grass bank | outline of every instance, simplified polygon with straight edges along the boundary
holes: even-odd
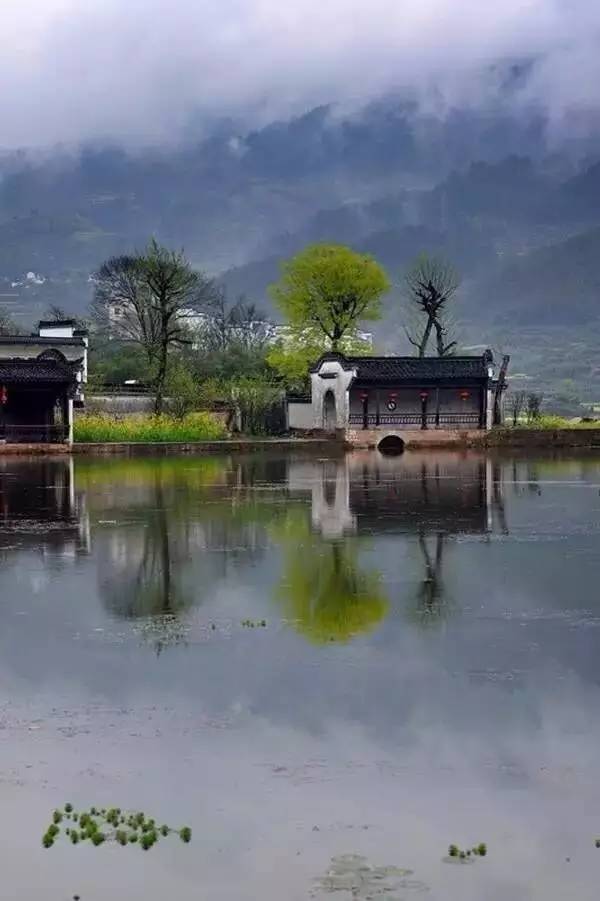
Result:
[[[513,426],[507,423],[507,428],[536,430],[537,429],[547,430],[570,429],[585,430],[594,429],[598,430],[600,427],[600,421],[591,419],[587,421],[583,419],[570,419],[555,415],[545,414],[527,423],[523,422]]]
[[[189,414],[181,419],[166,415],[157,416],[145,414],[132,415],[122,419],[105,414],[87,414],[77,417],[74,424],[74,442],[79,443],[91,443],[172,442],[192,442],[218,440],[227,438],[227,432],[223,424],[212,414],[203,412]]]

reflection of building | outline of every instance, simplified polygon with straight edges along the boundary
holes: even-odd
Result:
[[[0,458],[0,548],[22,549],[37,549],[67,557],[74,557],[89,550],[89,524],[85,501],[85,494],[77,491],[75,486],[73,461],[69,459],[53,459],[43,458],[33,461],[18,461]]]
[[[377,432],[378,440],[388,434],[397,434],[399,430],[424,430],[489,429],[501,416],[500,404],[495,404],[498,382],[495,377],[492,353],[488,350],[482,356],[438,357],[347,357],[340,353],[329,353],[322,356],[311,371],[311,398],[303,404],[291,405],[288,411],[291,428],[309,428],[329,431],[346,430],[348,438],[352,439],[352,433],[362,430]],[[506,357],[499,378],[501,389],[504,385],[505,368],[508,362]]]
[[[475,455],[466,457],[448,452],[415,457],[388,458],[378,454],[356,452],[336,460],[326,460],[319,463],[298,461],[290,465],[289,483],[292,491],[311,490],[313,527],[325,537],[333,538],[350,533],[413,532],[442,532],[449,534],[488,532],[497,524],[504,529],[501,480],[498,468],[486,457]]]

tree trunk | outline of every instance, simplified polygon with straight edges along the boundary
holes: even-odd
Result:
[[[156,416],[162,414],[164,407],[164,393],[167,370],[168,348],[167,342],[163,341],[160,348],[159,355],[157,372],[155,382],[155,397],[154,412]]]
[[[423,358],[425,355],[433,325],[433,319],[430,317],[427,322],[419,347],[419,358]]]

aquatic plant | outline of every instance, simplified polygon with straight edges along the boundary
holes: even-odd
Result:
[[[462,849],[454,843],[449,845],[448,850],[448,858],[457,859],[467,862],[466,861],[478,856],[483,857],[487,856],[487,845],[482,842],[472,847],[473,848]]]
[[[74,846],[81,841],[88,841],[95,846],[99,846],[110,840],[123,846],[138,843],[144,850],[148,850],[156,844],[160,836],[166,837],[171,833],[177,833],[186,844],[191,840],[191,829],[187,826],[177,830],[165,823],[158,827],[154,818],[146,816],[144,812],[123,812],[120,807],[101,808],[91,807],[88,811],[76,812],[70,804],[73,822],[79,821],[80,832],[74,825],[65,830],[65,835]],[[62,819],[61,811],[53,811],[52,820],[42,838],[42,844],[47,848],[52,847],[60,833],[59,823]]]

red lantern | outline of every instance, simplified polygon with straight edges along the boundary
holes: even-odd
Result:
[[[460,391],[460,397],[463,401],[467,400],[470,396],[470,391],[464,389]]]
[[[420,397],[423,402],[424,402],[428,399],[429,393],[429,392],[424,390],[420,392]]]
[[[363,401],[368,399],[368,392],[363,392],[365,391],[361,392],[360,393],[360,397]]]
[[[2,385],[0,389],[0,403],[2,406],[6,405],[6,404],[8,400],[8,393],[6,387],[7,386]]]
[[[391,391],[388,393],[390,400],[393,400],[397,398],[397,392],[393,391]]]

